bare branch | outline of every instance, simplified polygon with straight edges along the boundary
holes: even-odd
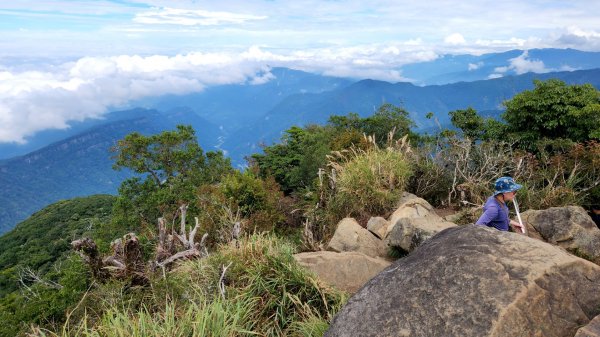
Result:
[[[225,299],[225,286],[224,281],[226,270],[231,266],[232,262],[230,262],[227,266],[223,265],[222,268],[222,273],[220,277],[219,283],[219,287],[222,298]]]

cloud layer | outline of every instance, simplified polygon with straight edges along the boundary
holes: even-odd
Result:
[[[172,56],[156,55],[143,57],[125,55],[109,57],[86,57],[73,61],[47,67],[46,71],[34,70],[19,70],[8,67],[0,71],[0,142],[25,142],[27,137],[41,130],[53,128],[67,128],[69,122],[101,117],[108,109],[124,105],[130,101],[148,97],[170,94],[176,95],[202,91],[207,86],[230,84],[261,84],[274,78],[269,72],[270,67],[283,66],[340,77],[373,78],[390,81],[405,80],[397,69],[402,64],[435,59],[438,54],[418,49],[401,53],[399,47],[383,46],[365,46],[354,48],[307,50],[283,54],[273,53],[254,46],[240,53],[191,53]]]
[[[443,54],[480,54],[514,49],[549,48],[572,48],[600,52],[600,0],[561,1],[471,0],[456,2],[437,0],[415,2],[407,0],[339,1],[306,0],[290,1],[238,0],[224,1],[194,0],[100,0],[91,2],[80,0],[23,0],[3,3],[0,9],[0,142],[22,142],[39,130],[68,127],[70,121],[99,117],[109,109],[143,97],[167,94],[182,94],[203,90],[206,86],[231,83],[259,84],[271,79],[268,67],[283,66],[335,76],[378,79],[392,82],[407,80],[398,69],[405,64],[433,60]],[[508,73],[540,72],[551,71],[541,62],[524,54],[511,60],[509,65],[495,69],[489,78],[500,77]],[[467,66],[472,72],[484,64],[474,63]]]
[[[222,54],[191,53],[172,57],[162,56],[143,57],[126,55],[106,58],[88,57],[57,66],[53,71],[26,71],[20,72],[0,71],[0,142],[24,142],[27,136],[44,129],[68,127],[68,122],[100,117],[108,108],[122,105],[129,101],[145,97],[169,94],[183,94],[202,90],[205,86],[257,81],[256,74],[266,70],[263,65]]]

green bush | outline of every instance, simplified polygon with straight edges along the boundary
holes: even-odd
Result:
[[[100,287],[91,293],[78,309],[83,315],[73,315],[63,329],[55,332],[35,328],[31,331],[33,335],[42,336],[242,336],[250,335],[267,336],[320,336],[346,299],[346,295],[320,283],[316,277],[298,265],[291,256],[295,249],[287,243],[272,236],[256,235],[241,241],[239,247],[224,245],[215,253],[204,259],[184,263],[163,278],[160,274],[148,288],[126,289],[116,284]],[[224,285],[224,294],[220,289],[220,284]]]
[[[365,151],[350,152],[349,157],[338,164],[332,163],[336,172],[334,178],[335,188],[327,209],[336,220],[350,216],[362,219],[377,215],[383,215],[391,211],[391,209],[398,200],[405,189],[412,172],[409,162],[404,153],[392,148],[382,149],[375,148]]]

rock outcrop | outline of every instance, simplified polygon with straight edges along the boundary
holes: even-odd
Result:
[[[402,218],[426,218],[430,217],[435,218],[441,218],[435,213],[435,209],[426,200],[408,192],[404,192],[398,203],[396,210],[392,214],[389,219],[388,233],[392,230],[398,220]]]
[[[447,228],[456,227],[455,223],[448,222],[439,217],[428,216],[430,217],[418,218],[402,218],[398,219],[395,225],[387,235],[386,240],[387,245],[393,247],[398,247],[407,252],[410,252],[441,231]]]
[[[402,197],[396,210],[390,217],[389,224],[385,237],[385,241],[388,246],[400,248],[405,251],[410,252],[427,240],[444,229],[457,226],[455,224],[447,221],[435,213],[434,209],[427,201],[412,194],[405,192]]]
[[[600,316],[596,316],[590,323],[583,327],[578,330],[577,333],[574,337],[600,337]]]
[[[600,230],[582,207],[576,206],[569,206],[565,207],[554,207],[544,210],[528,210],[522,214],[522,219],[529,229],[528,235],[562,247],[573,253],[584,257],[597,263],[600,261]]]
[[[320,251],[318,252],[308,252],[295,254],[294,257],[299,264],[314,272],[324,282],[341,290],[351,293],[355,292],[369,280],[391,264],[391,262],[385,260],[370,257],[358,252],[351,252],[337,253],[329,251]]]
[[[384,218],[380,217],[374,217],[370,218],[367,224],[367,230],[368,230],[379,239],[385,239],[386,233],[387,235],[387,230],[389,226],[389,222]]]
[[[579,328],[589,323],[600,311],[600,266],[570,254],[555,246],[516,233],[502,232],[482,226],[471,225],[446,229],[429,240],[406,257],[397,261],[366,283],[348,302],[333,319],[325,337],[378,336],[478,336],[538,336],[551,337],[574,336]]]
[[[343,218],[338,224],[335,232],[327,247],[327,250],[338,252],[349,252],[356,251],[372,257],[383,257],[387,255],[387,248],[384,242],[363,227],[353,218]]]

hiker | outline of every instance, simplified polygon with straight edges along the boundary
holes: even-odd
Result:
[[[495,228],[502,231],[509,231],[509,225],[516,227],[520,230],[522,226],[517,222],[509,218],[509,211],[506,202],[513,200],[517,190],[521,188],[522,186],[516,183],[512,177],[501,177],[496,180],[495,185],[495,191],[493,196],[489,197],[483,207],[484,212],[477,221],[476,224]]]
[[[593,204],[589,213],[590,216],[597,226],[598,227],[600,228],[600,204]]]

